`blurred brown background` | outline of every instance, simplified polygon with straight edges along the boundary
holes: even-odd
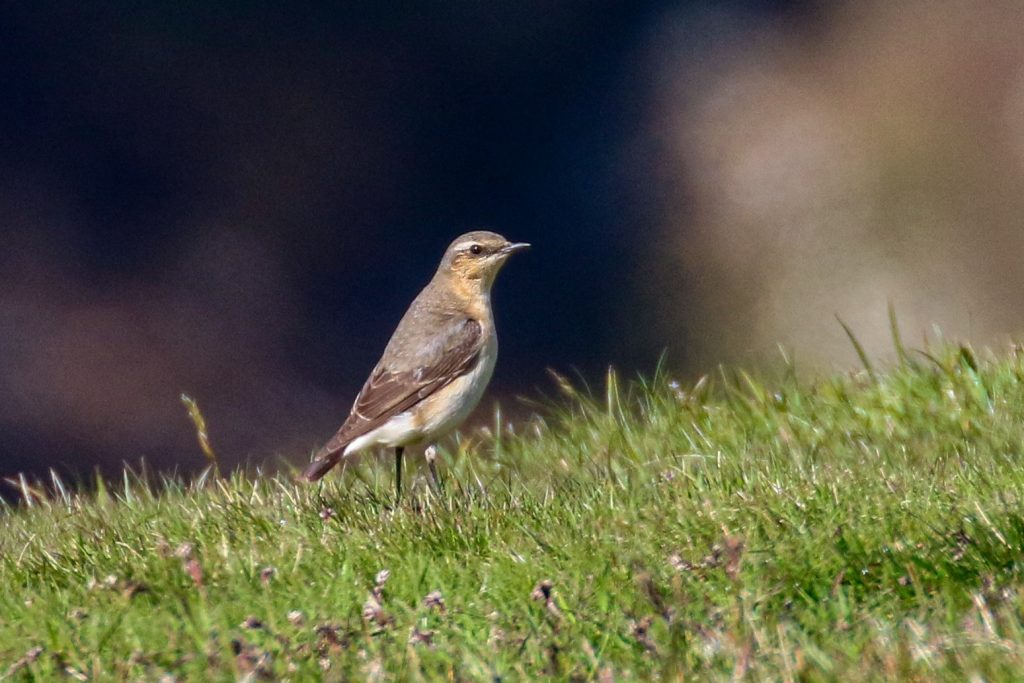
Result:
[[[649,167],[660,182],[655,221],[670,246],[651,251],[658,261],[659,285],[670,299],[655,336],[685,339],[698,366],[724,359],[758,361],[781,343],[811,365],[855,363],[851,347],[833,315],[849,323],[872,356],[891,351],[887,301],[893,302],[906,337],[920,347],[935,325],[946,336],[994,344],[1021,330],[1024,319],[1024,63],[1024,2],[858,2],[824,5],[810,23],[742,21],[729,14],[705,14],[710,33],[729,33],[729,41],[712,40],[697,59],[687,39],[694,31],[686,19],[664,25],[650,44],[655,76],[648,125],[657,161]]]
[[[679,2],[372,3],[297,8],[255,3],[9,3],[0,8],[0,217],[0,474],[56,468],[74,474],[144,458],[158,467],[191,470],[204,464],[178,396],[184,390],[200,401],[221,457],[231,463],[300,460],[336,427],[409,300],[428,279],[445,244],[462,230],[485,226],[536,246],[504,272],[495,294],[503,347],[491,398],[536,393],[547,365],[596,379],[607,364],[649,373],[664,349],[673,371],[691,377],[723,361],[770,366],[781,343],[807,368],[850,367],[855,358],[834,315],[850,323],[872,355],[888,352],[887,302],[895,304],[908,343],[917,344],[937,324],[947,336],[997,344],[1021,330],[1024,236],[1024,4],[1016,2]]]

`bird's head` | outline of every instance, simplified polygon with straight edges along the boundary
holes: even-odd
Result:
[[[447,249],[441,263],[439,274],[451,279],[458,288],[470,291],[488,291],[498,272],[510,255],[529,247],[528,243],[513,243],[497,233],[486,231],[473,231],[465,234],[455,239]]]

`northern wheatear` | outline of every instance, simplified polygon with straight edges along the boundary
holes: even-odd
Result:
[[[317,454],[302,476],[307,482],[319,480],[344,457],[376,445],[396,449],[396,495],[400,495],[403,448],[416,443],[432,444],[456,428],[479,403],[494,369],[498,346],[489,293],[496,275],[510,255],[529,246],[525,243],[512,243],[494,232],[476,231],[459,236],[447,249],[432,280],[414,300],[393,334],[381,358],[360,391],[345,423]],[[428,457],[431,475],[439,483],[432,456]]]

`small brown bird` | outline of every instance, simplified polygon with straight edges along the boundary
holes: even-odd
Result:
[[[396,449],[396,496],[400,496],[403,448],[416,443],[435,443],[465,420],[480,401],[494,369],[498,346],[489,294],[496,275],[510,255],[531,245],[511,242],[494,232],[476,231],[459,236],[447,249],[432,280],[417,296],[395,330],[381,358],[358,395],[349,415],[336,434],[320,449],[302,476],[307,482],[320,479],[345,456],[373,447],[382,446]],[[432,455],[427,458],[435,484],[440,484]]]

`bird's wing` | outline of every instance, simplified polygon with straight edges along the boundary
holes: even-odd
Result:
[[[435,330],[432,342],[417,350],[414,362],[403,364],[409,367],[390,367],[383,359],[373,371],[361,390],[346,421],[335,435],[318,453],[317,460],[342,450],[348,443],[380,426],[396,415],[400,414],[468,372],[475,366],[483,346],[483,331],[480,323],[472,319],[453,320],[444,330]]]

